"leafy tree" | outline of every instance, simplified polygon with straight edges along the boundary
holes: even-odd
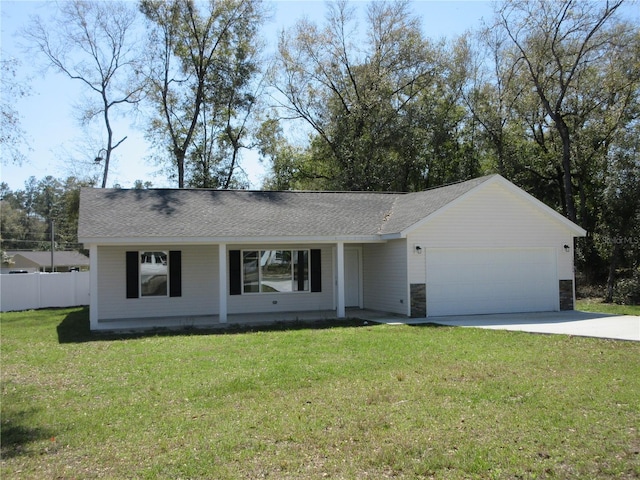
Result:
[[[23,249],[49,249],[51,236],[51,221],[55,221],[55,234],[56,248],[63,249],[78,249],[77,228],[79,209],[79,196],[80,188],[89,185],[72,177],[62,180],[49,176],[38,181],[35,177],[31,177],[25,184],[25,189],[13,192],[3,183],[0,214],[1,222],[2,250]]]
[[[135,180],[133,188],[139,190],[152,188],[153,184],[149,181],[144,181],[137,179],[139,180]]]
[[[265,13],[259,0],[211,0],[205,4],[199,4],[191,0],[175,0],[168,2],[157,0],[142,0],[139,4],[151,30],[151,62],[148,96],[155,111],[149,126],[148,136],[167,148],[170,155],[170,170],[177,173],[178,187],[183,188],[186,183],[186,175],[190,162],[195,186],[210,186],[222,156],[214,147],[232,147],[234,161],[227,169],[225,184],[229,186],[237,163],[237,151],[246,132],[241,125],[234,125],[234,118],[246,118],[255,100],[247,93],[257,69],[255,56],[257,47],[256,39],[257,31],[263,20]]]
[[[612,149],[609,155],[604,177],[605,186],[602,198],[602,216],[605,220],[600,228],[599,245],[603,255],[608,261],[606,301],[612,302],[614,294],[614,289],[620,268],[632,271],[640,267],[640,147],[638,140],[640,133],[640,126],[636,123],[633,129],[620,133],[616,141],[616,147]]]
[[[45,239],[44,234],[44,225],[34,221],[35,219],[26,216],[23,210],[6,200],[0,200],[0,238],[2,243],[1,247],[3,251],[8,250],[36,248],[39,244],[38,242]]]
[[[87,99],[87,103],[79,108],[81,122],[86,125],[99,118],[106,134],[104,157],[98,156],[104,163],[102,187],[106,186],[112,153],[127,137],[115,139],[112,124],[114,112],[121,106],[134,104],[139,101],[142,88],[140,81],[140,52],[133,36],[136,17],[135,13],[126,2],[97,2],[85,0],[70,0],[58,4],[58,8],[48,23],[36,16],[25,32],[25,36],[32,42],[36,50],[45,57],[52,68],[72,79],[81,82],[93,96],[93,100]]]
[[[416,144],[417,135],[410,139],[421,118],[416,113],[423,93],[431,87],[436,73],[435,48],[423,37],[418,19],[410,14],[408,2],[374,2],[368,5],[366,34],[359,31],[354,20],[356,14],[349,2],[342,1],[329,4],[325,25],[321,27],[305,19],[281,37],[278,56],[274,69],[273,84],[283,98],[284,117],[304,120],[312,129],[316,137],[310,148],[313,164],[311,169],[321,181],[323,187],[353,190],[405,190],[417,187],[410,182],[425,169]]]
[[[36,188],[37,182],[34,176],[25,183],[25,190],[13,192],[5,185],[0,203],[0,230],[2,242],[2,250],[25,249],[39,249],[47,239],[46,235],[47,225],[40,216],[36,214],[34,207],[37,195]]]
[[[270,172],[263,181],[263,188],[267,190],[309,190],[318,189],[322,180],[328,180],[327,176],[319,175],[317,167],[310,155],[304,148],[293,145],[288,141],[282,129],[281,123],[275,118],[267,117],[260,125],[256,133],[256,139],[261,162],[268,163]]]

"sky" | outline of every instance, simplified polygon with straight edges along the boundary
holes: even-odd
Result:
[[[71,175],[81,176],[85,173],[99,173],[94,161],[101,147],[97,142],[89,148],[72,107],[83,90],[82,84],[52,71],[43,74],[36,59],[26,57],[19,45],[25,41],[16,33],[26,26],[33,15],[46,16],[51,4],[37,1],[2,1],[0,2],[1,54],[3,58],[16,57],[23,63],[17,75],[27,80],[32,94],[17,101],[13,106],[20,114],[21,126],[26,133],[29,148],[22,149],[27,158],[21,165],[1,164],[0,181],[7,183],[12,190],[22,189],[26,180],[33,175],[38,180],[48,175],[63,179]],[[113,154],[107,186],[118,184],[125,188],[132,187],[135,180],[150,181],[154,187],[177,187],[158,172],[159,168],[149,160],[150,152],[139,121],[132,117],[118,119],[114,127],[115,136],[121,138],[126,135],[127,139]],[[467,30],[479,27],[483,18],[488,21],[492,16],[492,3],[484,0],[416,0],[412,9],[421,17],[425,34],[432,39],[458,35]],[[274,5],[275,14],[264,30],[268,48],[275,48],[278,33],[304,16],[322,21],[325,11],[325,2],[312,0],[275,0]],[[261,187],[265,169],[257,160],[257,155],[245,152],[242,164],[254,190]],[[359,6],[363,7],[367,2],[359,1]]]

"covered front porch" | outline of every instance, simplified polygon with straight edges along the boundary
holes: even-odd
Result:
[[[350,321],[378,323],[395,323],[408,321],[406,316],[385,312],[354,307],[345,308],[345,313],[344,317],[338,317],[336,310],[278,312],[249,314],[230,314],[223,323],[218,315],[180,316],[165,317],[129,318],[113,320],[101,321],[100,326],[96,331],[121,332],[132,332],[162,330],[232,330],[236,328],[249,328],[254,327],[261,328],[283,324],[308,324],[312,328],[314,323],[334,321],[337,326],[342,322],[348,323]]]
[[[230,324],[270,323],[282,321],[306,321],[347,318],[356,310],[391,312],[408,315],[405,249],[403,241],[377,242],[359,237],[356,241],[310,241],[254,243],[250,242],[182,243],[155,245],[150,244],[90,245],[91,279],[90,313],[91,329],[97,331],[160,328],[208,328]],[[162,293],[146,297],[142,291],[144,259],[151,256],[166,258],[168,267],[160,276],[164,283]],[[270,276],[255,273],[264,258],[274,258],[275,269]],[[279,262],[288,262],[292,266],[287,278],[279,278]]]

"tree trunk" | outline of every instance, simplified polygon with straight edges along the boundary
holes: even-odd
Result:
[[[177,171],[178,169],[178,188],[183,190],[184,186],[184,164],[186,155],[185,151],[180,149],[176,149],[175,152]]]
[[[615,284],[616,275],[616,271],[620,257],[621,249],[620,245],[616,243],[614,246],[609,265],[609,271],[607,281],[607,288],[605,302],[609,303],[613,302],[613,292]]]
[[[569,129],[564,120],[560,115],[556,115],[555,122],[558,132],[562,140],[563,151],[562,154],[563,181],[567,218],[573,222],[577,222],[577,218],[575,204],[573,196],[573,192],[571,176],[571,142]]]

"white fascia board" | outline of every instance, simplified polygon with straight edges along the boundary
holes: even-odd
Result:
[[[289,244],[312,243],[320,244],[325,243],[333,244],[339,241],[347,243],[379,243],[384,242],[380,235],[364,235],[362,236],[333,236],[325,237],[311,236],[289,237],[83,237],[78,239],[79,243],[117,246],[130,245],[177,245],[181,244],[198,245],[196,244],[206,245],[222,243],[233,244]]]
[[[418,222],[400,232],[399,238],[405,238],[409,233],[435,218],[443,214],[449,209],[453,207],[478,191],[495,183],[498,183],[506,188],[512,193],[516,194],[536,208],[560,223],[571,232],[573,236],[580,237],[586,236],[586,230],[571,221],[528,193],[514,184],[510,182],[500,175],[496,174],[474,188],[470,190]]]
[[[548,206],[544,203],[517,186],[498,175],[494,178],[513,193],[530,202],[532,205],[553,218],[571,231],[574,236],[579,237],[586,237],[587,231]]]
[[[397,239],[406,238],[406,233],[404,233],[409,231],[409,229],[407,229],[403,232],[398,232],[386,234],[381,235],[380,238],[384,241],[394,240]],[[409,227],[412,228],[414,227]]]
[[[408,234],[424,225],[424,224],[441,215],[454,206],[461,202],[482,187],[487,185],[494,179],[500,175],[496,175],[489,178],[476,187],[461,195],[437,210],[426,217],[405,229],[399,233],[399,238],[406,238]]]

